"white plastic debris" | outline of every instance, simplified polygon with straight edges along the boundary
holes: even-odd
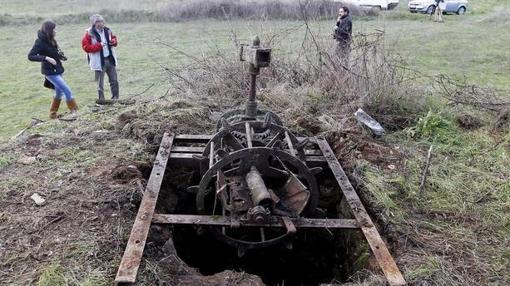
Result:
[[[34,201],[36,205],[41,206],[45,204],[46,200],[37,193],[34,193],[30,198]]]
[[[375,136],[380,136],[384,135],[385,131],[381,125],[374,119],[360,108],[354,113],[354,114],[359,122],[368,127]]]

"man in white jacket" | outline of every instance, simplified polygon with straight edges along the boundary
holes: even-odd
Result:
[[[112,100],[118,100],[119,96],[119,87],[116,68],[117,64],[117,57],[114,49],[117,45],[117,37],[113,34],[109,28],[105,26],[103,16],[95,14],[90,17],[91,27],[87,29],[82,41],[82,48],[88,55],[88,60],[90,68],[95,71],[95,77],[98,93],[98,103],[104,103],[105,99],[104,94],[104,78],[105,72],[108,76],[112,96]]]

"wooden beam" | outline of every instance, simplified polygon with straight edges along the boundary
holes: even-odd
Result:
[[[360,225],[363,233],[371,249],[389,284],[390,285],[395,286],[406,285],[406,281],[404,280],[403,276],[390,253],[363,205],[359,197],[350,182],[348,178],[329,145],[324,139],[317,139],[317,143],[322,151],[323,154],[338,183],[355,218]]]
[[[227,226],[237,225],[249,227],[285,227],[285,226],[280,217],[271,217],[270,222],[258,223],[240,223],[237,221],[232,221],[230,217],[219,216],[197,215],[164,214],[163,214],[154,214],[152,221],[153,223],[166,224],[198,225]],[[329,228],[333,229],[337,228],[346,229],[359,229],[359,226],[356,220],[350,219],[322,219],[300,218],[292,218],[291,221],[297,228]]]
[[[160,147],[155,160],[154,165],[143,196],[133,227],[123,256],[115,280],[116,284],[123,283],[135,283],[138,270],[142,257],[158,197],[167,164],[175,135],[171,135],[165,133],[161,142]]]

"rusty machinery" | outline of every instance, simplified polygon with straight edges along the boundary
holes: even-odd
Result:
[[[404,285],[405,281],[377,230],[327,142],[320,138],[298,138],[282,124],[282,120],[273,112],[259,108],[256,98],[256,80],[261,68],[268,67],[271,61],[271,49],[261,47],[259,38],[255,37],[252,44],[241,46],[240,60],[249,63],[250,83],[249,95],[245,108],[226,112],[217,123],[217,133],[213,135],[172,135],[165,132],[116,278],[117,283],[134,283],[151,223],[156,224],[204,225],[217,239],[237,248],[239,257],[252,249],[262,248],[281,243],[291,248],[293,234],[312,228],[328,228],[361,229],[390,285]],[[201,175],[200,184],[188,188],[189,192],[196,194],[196,214],[153,214],[168,161],[170,166],[193,165]],[[319,197],[318,175],[325,171],[325,167],[334,176],[351,211],[354,219],[319,218],[315,215]]]

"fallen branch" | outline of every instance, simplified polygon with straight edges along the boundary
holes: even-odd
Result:
[[[39,232],[43,230],[48,227],[48,226],[52,224],[60,221],[65,218],[65,215],[63,214],[61,215],[59,215],[47,223],[43,226],[41,227],[28,232],[28,234],[32,234],[36,232]]]
[[[152,83],[152,84],[141,92],[138,93],[133,95],[128,95],[129,98],[131,98],[139,96],[145,93],[151,89],[151,88],[155,86],[155,83]]]
[[[449,101],[451,105],[465,105],[472,106],[478,109],[482,109],[490,111],[499,112],[504,109],[510,107],[510,102],[503,95],[508,93],[508,90],[498,90],[493,88],[477,86],[477,85],[467,83],[466,79],[462,80],[458,80],[442,74],[435,78],[436,83],[445,98]]]
[[[421,180],[419,192],[419,196],[421,197],[423,193],[427,175],[430,164],[433,147],[433,145],[431,145],[428,151],[427,159],[425,167],[423,171]]]
[[[44,121],[36,118],[32,118],[32,120],[29,125],[25,128],[23,129],[14,136],[11,139],[11,140],[15,140],[22,135],[29,129],[42,123],[44,123]]]

